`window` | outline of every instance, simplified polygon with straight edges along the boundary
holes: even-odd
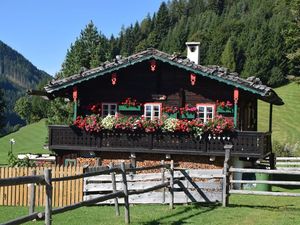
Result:
[[[160,119],[161,115],[161,104],[159,103],[146,103],[144,106],[144,115],[146,119],[150,119],[152,120],[156,119]]]
[[[198,118],[202,119],[204,123],[205,122],[206,122],[211,119],[215,117],[214,116],[215,106],[214,105],[202,104],[197,104],[198,116]]]
[[[117,104],[113,103],[103,103],[102,106],[102,116],[104,117],[108,115],[116,115],[117,111]]]

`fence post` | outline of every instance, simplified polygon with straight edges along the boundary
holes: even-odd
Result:
[[[121,164],[122,175],[123,185],[124,197],[125,213],[125,224],[129,224],[130,222],[130,218],[129,205],[129,201],[128,190],[126,174],[125,164],[124,161]]]
[[[46,169],[44,170],[45,184],[46,194],[45,211],[45,225],[51,225],[52,223],[52,183],[51,181],[52,177],[51,173],[51,169]]]
[[[112,183],[113,193],[115,193],[117,191],[116,184],[115,172],[112,172],[111,175]],[[114,198],[115,211],[116,215],[116,216],[120,216],[119,204],[118,203],[118,198]],[[114,165],[111,161],[110,166],[111,170],[114,166]]]
[[[229,199],[229,166],[230,152],[233,146],[231,145],[225,145],[224,147],[225,151],[225,155],[223,171],[223,179],[222,202],[222,206],[225,207],[228,205]]]
[[[173,209],[174,207],[174,162],[175,161],[171,160],[170,172],[170,190],[169,188],[170,192],[170,208]]]
[[[29,215],[34,213],[35,211],[35,192],[36,188],[35,183],[31,183],[33,184],[30,184],[30,189],[29,194],[30,192],[29,207]],[[31,173],[32,176],[35,176],[36,175],[36,171],[34,168]]]
[[[163,167],[161,168],[162,178],[161,176],[162,182],[161,181],[162,185],[165,181],[165,168]],[[163,188],[162,197],[162,204],[166,203],[165,202],[165,188]],[[161,165],[164,166],[165,165],[164,160],[161,160]]]

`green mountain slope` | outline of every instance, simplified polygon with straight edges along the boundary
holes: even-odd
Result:
[[[0,42],[0,89],[3,90],[7,106],[6,111],[6,122],[5,120],[6,127],[2,133],[6,133],[15,129],[13,127],[19,124],[24,125],[24,122],[13,111],[14,106],[17,99],[24,95],[27,89],[31,89],[36,87],[42,80],[48,80],[52,77],[45,72],[38,69],[22,55],[1,41]]]
[[[47,127],[45,121],[45,119],[44,119],[40,121],[21,128],[19,131],[12,133],[1,138],[0,139],[0,147],[1,145],[0,154],[0,164],[7,164],[7,155],[11,148],[10,141],[12,138],[15,140],[15,144],[13,146],[13,152],[14,154],[21,153],[48,153],[48,151],[43,149],[43,146],[45,143],[48,131],[47,132]]]
[[[292,147],[297,143],[299,143],[298,150],[300,146],[300,85],[294,83],[290,83],[290,84],[274,89],[286,104],[282,106],[273,106],[273,142],[277,141],[283,145],[288,144]],[[268,131],[269,109],[269,104],[260,101],[258,107],[258,113],[259,131]]]

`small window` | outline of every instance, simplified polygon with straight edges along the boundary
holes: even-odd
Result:
[[[102,106],[102,116],[104,117],[108,115],[116,115],[117,111],[117,104],[113,103],[103,103]]]
[[[215,106],[213,105],[201,104],[197,104],[198,115],[198,119],[199,118],[203,120],[203,122],[205,122],[209,121],[209,120],[214,118],[214,116]]]
[[[146,103],[144,106],[144,115],[146,119],[150,119],[152,120],[156,119],[160,119],[161,115],[161,104],[159,103]]]

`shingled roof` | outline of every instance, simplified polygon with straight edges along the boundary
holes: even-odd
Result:
[[[282,100],[272,89],[272,88],[262,84],[262,82],[257,78],[253,76],[246,79],[241,78],[238,73],[232,73],[226,68],[218,66],[206,66],[198,65],[186,58],[185,59],[177,55],[171,55],[155,49],[151,48],[125,58],[119,58],[112,62],[108,62],[104,63],[100,66],[69,77],[57,80],[53,80],[43,89],[50,95],[64,88],[70,87],[82,82],[110,73],[146,60],[155,59],[178,67],[194,73],[201,76],[209,78],[246,91],[255,94],[262,100],[276,105],[280,105],[284,104]]]

